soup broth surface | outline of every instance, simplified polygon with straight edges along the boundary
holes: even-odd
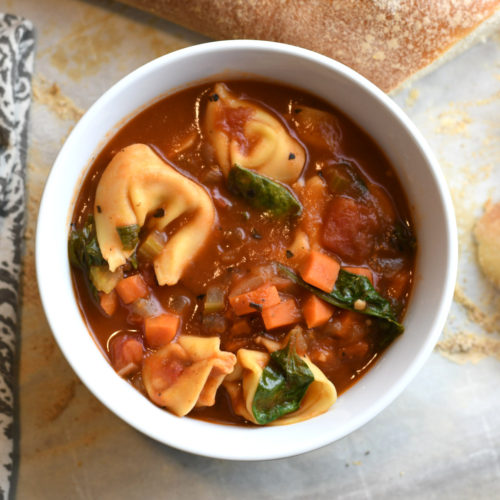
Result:
[[[177,284],[159,286],[152,260],[137,257],[137,268],[128,262],[123,268],[123,277],[140,274],[150,294],[163,310],[179,317],[178,335],[220,337],[220,350],[236,353],[242,348],[266,353],[283,346],[291,329],[299,327],[296,351],[317,366],[341,394],[366,373],[393,339],[377,318],[365,313],[362,299],[352,310],[331,306],[331,317],[317,326],[307,327],[305,303],[314,295],[310,290],[291,281],[278,269],[281,263],[300,277],[304,260],[312,250],[329,257],[355,274],[364,270],[379,295],[389,303],[396,319],[401,322],[407,307],[413,279],[415,260],[415,242],[411,216],[404,192],[391,165],[372,139],[347,117],[325,102],[306,92],[276,83],[239,80],[224,83],[233,95],[256,106],[277,120],[304,153],[304,165],[294,182],[278,182],[302,204],[302,215],[273,216],[230,189],[206,125],[207,106],[217,98],[213,82],[196,86],[166,97],[138,114],[114,136],[95,159],[80,191],[73,216],[73,228],[80,231],[100,207],[96,206],[96,190],[105,169],[119,152],[133,144],[145,144],[170,166],[202,187],[209,195],[215,207],[216,216],[209,236],[186,268]],[[149,345],[144,335],[144,317],[134,304],[127,304],[121,299],[112,315],[106,314],[100,304],[101,291],[95,290],[84,271],[72,267],[72,275],[79,306],[91,333],[107,358],[119,372],[120,339],[135,338],[143,345],[143,359],[147,358],[159,350]],[[295,321],[284,326],[266,329],[260,304],[250,313],[238,315],[229,298],[269,284],[276,287],[282,302],[293,300]],[[214,406],[194,407],[189,416],[227,424],[252,425],[249,421],[236,413],[225,387],[220,385]],[[245,113],[227,112],[216,125],[237,135],[244,129]],[[194,216],[187,212],[169,223],[162,233],[167,242]],[[134,369],[120,374],[147,396],[140,364]],[[209,291],[214,289],[223,296],[223,306],[207,313],[205,305]],[[259,137],[240,137],[241,150],[248,153],[258,146]],[[141,242],[147,237],[146,223],[138,234]]]

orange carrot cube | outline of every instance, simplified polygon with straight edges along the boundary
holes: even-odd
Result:
[[[340,265],[334,258],[314,250],[307,254],[303,261],[299,270],[303,280],[309,284],[329,293],[333,290],[340,269]]]
[[[172,341],[178,330],[180,322],[180,317],[169,312],[153,317],[147,317],[144,322],[144,332],[145,338],[149,347],[156,349],[165,345]]]
[[[100,305],[106,315],[110,317],[114,315],[118,306],[118,297],[114,289],[109,293],[100,293]]]
[[[302,308],[303,314],[308,328],[313,328],[321,325],[327,322],[333,314],[334,310],[333,306],[320,299],[316,295],[311,295],[305,302]]]
[[[276,286],[268,284],[265,284],[260,287],[251,291],[237,296],[229,297],[229,301],[234,311],[238,316],[258,312],[258,311],[280,303],[281,300],[278,293]]]
[[[263,309],[262,313],[262,317],[266,330],[271,330],[276,328],[290,325],[299,322],[301,318],[301,314],[296,304],[294,299],[288,299],[270,307]]]
[[[359,267],[344,267],[343,269],[348,272],[362,276],[363,276],[369,279],[369,280],[373,285],[373,274],[371,270],[367,268]]]
[[[140,298],[144,298],[149,294],[149,290],[144,280],[140,274],[136,274],[120,280],[115,288],[119,296],[123,303],[127,304],[131,303]]]

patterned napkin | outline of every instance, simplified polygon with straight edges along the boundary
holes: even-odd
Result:
[[[18,442],[18,424],[17,377],[19,353],[19,283],[21,271],[22,243],[25,221],[25,173],[27,137],[27,121],[31,98],[31,76],[33,69],[34,47],[34,31],[31,22],[9,14],[0,14],[0,499],[13,498],[17,474]]]

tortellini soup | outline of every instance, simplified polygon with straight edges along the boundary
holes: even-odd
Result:
[[[77,301],[91,332],[116,371],[154,404],[179,417],[187,416],[222,423],[253,426],[294,424],[334,410],[337,397],[363,376],[404,329],[402,321],[408,302],[414,275],[416,240],[408,204],[393,168],[372,140],[343,114],[307,92],[270,82],[240,80],[205,83],[168,96],[136,115],[107,144],[95,160],[82,186],[73,214],[68,246]]]

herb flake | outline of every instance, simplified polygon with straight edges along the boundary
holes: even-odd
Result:
[[[251,232],[251,236],[255,239],[258,240],[262,239],[262,235],[260,233],[259,234],[255,228],[252,228]]]

